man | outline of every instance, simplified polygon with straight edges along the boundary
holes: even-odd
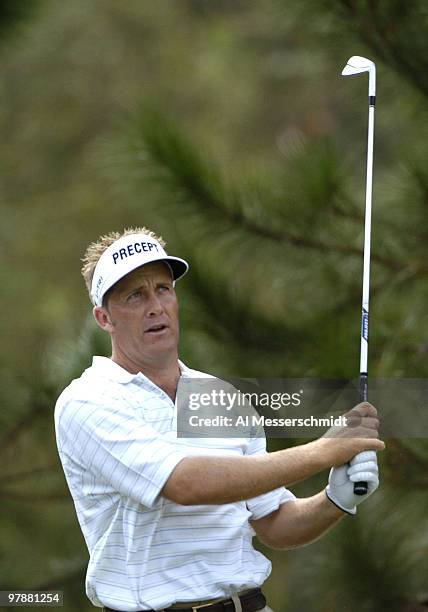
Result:
[[[265,438],[210,440],[206,438],[178,439],[176,433],[176,393],[183,381],[203,376],[178,360],[178,307],[174,282],[186,273],[189,265],[183,260],[166,254],[163,240],[144,227],[107,235],[88,247],[82,271],[94,306],[93,314],[99,327],[111,335],[112,358],[94,357],[92,365],[60,395],[54,415],[59,453],[90,555],[85,592],[94,605],[117,611],[159,610],[219,612],[269,610],[260,588],[270,572],[270,562],[252,547],[253,535],[272,548],[292,548],[313,541],[368,497],[378,486],[375,452],[385,447],[378,438],[376,412],[370,404],[360,404],[353,410],[360,415],[360,424],[333,437],[325,437],[297,447],[266,454]],[[340,466],[332,469],[326,490],[306,499],[298,499],[284,487],[333,466]],[[353,481],[368,481],[368,495],[359,498],[353,494]],[[351,467],[346,463],[359,453]]]

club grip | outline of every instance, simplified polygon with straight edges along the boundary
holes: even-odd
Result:
[[[367,373],[361,373],[359,379],[359,396],[360,402],[367,401],[368,397],[368,378]],[[354,494],[360,496],[367,494],[368,490],[368,486],[367,482],[362,481],[360,482],[354,482]]]

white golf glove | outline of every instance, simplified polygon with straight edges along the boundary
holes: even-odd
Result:
[[[347,464],[337,467],[333,467],[330,471],[328,484],[325,490],[329,500],[342,510],[350,514],[356,514],[357,509],[357,505],[366,500],[379,486],[378,469],[376,453],[373,451],[363,451],[357,455]],[[354,483],[362,481],[367,482],[367,494],[360,496],[354,494]]]

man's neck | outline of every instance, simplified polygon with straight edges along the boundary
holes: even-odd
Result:
[[[146,367],[140,371],[168,395],[174,403],[175,400],[178,382],[180,375],[180,371],[177,359],[175,362],[163,368],[158,368]]]
[[[137,363],[113,351],[111,359],[120,366],[126,370],[134,374],[141,372],[168,395],[174,403],[179,377],[180,379],[180,371],[178,363],[178,356],[176,355],[163,359],[152,361]]]

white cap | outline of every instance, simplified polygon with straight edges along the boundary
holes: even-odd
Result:
[[[189,269],[188,263],[182,259],[168,255],[157,240],[144,234],[130,234],[120,238],[108,247],[101,256],[94,270],[91,288],[91,300],[95,306],[101,306],[105,293],[119,280],[140,266],[159,261],[167,263],[171,269],[174,282],[182,277]]]

